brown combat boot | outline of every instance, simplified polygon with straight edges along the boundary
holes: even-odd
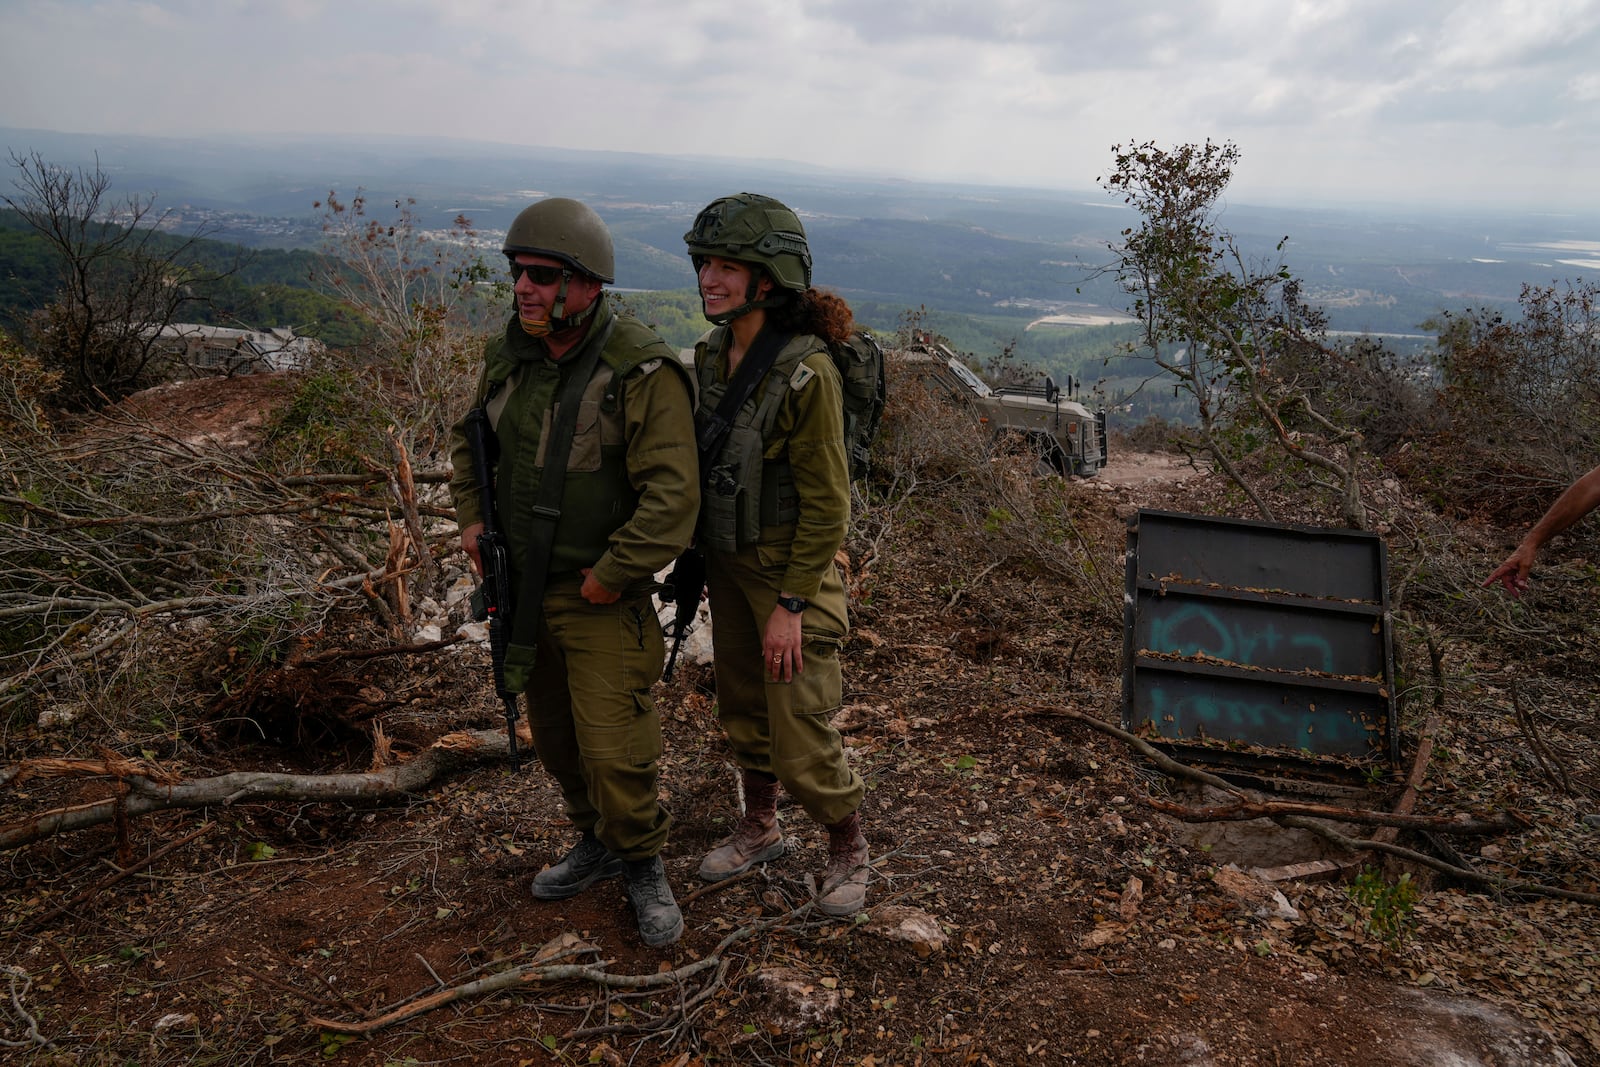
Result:
[[[823,874],[817,907],[825,914],[836,917],[847,917],[857,913],[864,907],[870,860],[868,845],[861,831],[858,813],[852,813],[842,821],[829,826],[829,859]]]
[[[780,785],[776,778],[756,771],[744,770],[742,775],[745,807],[744,815],[730,836],[704,857],[699,869],[699,877],[708,882],[719,882],[742,874],[756,864],[780,857],[786,848],[777,821],[776,806]]]

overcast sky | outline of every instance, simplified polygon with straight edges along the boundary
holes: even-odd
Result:
[[[1600,0],[1130,0],[1120,3],[1068,0],[461,0],[0,0],[0,126],[167,135],[294,132],[439,135],[547,146],[791,159],[870,173],[1092,190],[1119,142],[1233,140],[1241,149],[1232,198],[1316,202],[1371,199],[1594,210],[1600,187]]]

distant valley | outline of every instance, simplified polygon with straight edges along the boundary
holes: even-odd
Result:
[[[1063,191],[919,183],[853,175],[790,163],[571,151],[437,140],[238,139],[180,140],[0,129],[0,137],[13,155],[33,152],[58,165],[104,168],[117,196],[154,193],[185,227],[205,222],[215,237],[262,249],[313,248],[321,237],[316,203],[332,189],[345,198],[362,188],[373,206],[410,199],[423,226],[447,229],[458,214],[470,217],[491,255],[509,219],[537,195],[570,195],[589,202],[605,217],[617,241],[619,290],[681,291],[694,286],[681,238],[699,208],[716,196],[747,189],[776,196],[803,213],[816,260],[815,281],[846,294],[866,322],[891,330],[906,310],[925,309],[928,323],[983,359],[1011,345],[1016,358],[1095,380],[1089,364],[1114,355],[1119,331],[1104,325],[1128,306],[1115,281],[1100,270],[1121,229],[1136,222],[1132,212],[1098,189]],[[1336,330],[1418,339],[1420,324],[1442,311],[1482,305],[1512,309],[1524,284],[1548,284],[1600,272],[1600,214],[1588,217],[1515,213],[1471,215],[1319,205],[1291,208],[1229,203],[1223,221],[1249,255],[1269,260],[1285,235],[1284,257]]]

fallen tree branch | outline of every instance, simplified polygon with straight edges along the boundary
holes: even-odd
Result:
[[[1465,835],[1491,834],[1526,828],[1528,821],[1509,813],[1497,818],[1475,819],[1465,815],[1447,816],[1422,816],[1290,801],[1253,801],[1242,799],[1230,804],[1203,808],[1195,808],[1151,797],[1148,802],[1157,810],[1188,822],[1236,821],[1292,815],[1392,828]]]
[[[1420,736],[1410,771],[1401,794],[1393,808],[1394,814],[1409,815],[1414,807],[1427,771],[1436,737],[1443,723],[1445,694],[1442,655],[1431,630],[1426,638],[1434,684],[1434,700]],[[1392,843],[1396,835],[1392,829],[1378,832],[1376,839]]]
[[[1158,768],[1172,777],[1182,778],[1204,784],[1225,792],[1243,802],[1248,798],[1239,788],[1217,776],[1190,766],[1173,759],[1138,736],[1095,717],[1069,709],[1052,708],[1047,711],[1032,711],[1029,716],[1037,718],[1063,718],[1075,721],[1121,741],[1153,763]]]
[[[32,1046],[47,1048],[55,1047],[55,1043],[40,1033],[37,1020],[25,1008],[23,1002],[33,984],[32,976],[23,968],[7,964],[0,964],[0,973],[7,975],[9,1004],[8,1015],[22,1028],[27,1040],[13,1040],[0,1038],[0,1047],[11,1048],[26,1048]]]
[[[458,644],[462,638],[450,637],[430,641],[368,649],[330,649],[294,660],[292,665],[296,667],[322,665],[338,662],[354,662],[386,657],[428,654]]]
[[[1479,884],[1510,894],[1521,894],[1567,900],[1593,905],[1600,905],[1600,894],[1584,892],[1503,878],[1454,865],[1432,856],[1383,841],[1352,839],[1313,819],[1288,815],[1275,817],[1274,821],[1283,826],[1303,829],[1316,834],[1344,849],[1354,852],[1375,851],[1398,857],[1469,883]]]
[[[722,984],[731,961],[726,953],[733,944],[779,929],[801,932],[840,921],[809,918],[815,906],[814,893],[785,913],[761,919],[729,932],[706,957],[674,969],[645,975],[614,974],[603,964],[561,964],[552,961],[577,952],[597,949],[568,932],[546,944],[533,963],[517,966],[493,975],[421,996],[374,1018],[352,1023],[319,1017],[308,1018],[308,1024],[333,1033],[368,1036],[384,1028],[458,1001],[541,982],[588,981],[613,990],[642,990],[678,987],[707,971],[713,971],[705,987],[688,997],[678,996],[671,1012],[643,1023],[614,1023],[580,1030],[570,1035],[574,1040],[619,1033],[659,1033],[675,1020],[686,1024],[692,1013]]]
[[[128,786],[128,796],[57,809],[0,827],[0,850],[13,849],[61,833],[84,829],[113,821],[119,805],[128,818],[166,809],[223,806],[246,801],[279,800],[326,801],[332,800],[389,801],[411,796],[441,777],[463,768],[506,758],[506,743],[504,731],[477,730],[448,734],[411,761],[378,771],[327,775],[312,775],[243,771],[194,781],[164,782],[137,773],[118,779]]]
[[[609,988],[642,989],[675,985],[720,964],[720,957],[713,955],[672,970],[645,975],[623,975],[610,973],[604,965],[535,963],[517,966],[490,976],[445,989],[418,999],[376,1018],[360,1022],[347,1022],[317,1017],[308,1018],[309,1025],[334,1033],[364,1036],[455,1002],[536,983],[578,980],[589,981]]]
[[[1378,852],[1396,856],[1470,883],[1491,887],[1503,892],[1564,899],[1589,904],[1600,904],[1600,895],[1502,878],[1455,865],[1384,840],[1358,840],[1342,834],[1318,820],[1329,818],[1353,822],[1365,821],[1404,827],[1419,816],[1329,809],[1339,814],[1321,814],[1314,818],[1299,814],[1282,813],[1267,815],[1278,825],[1308,830],[1353,853]],[[1202,782],[1228,792],[1242,805],[1251,804],[1241,791],[1216,776],[1173,760],[1137,736],[1092,716],[1068,709],[1030,712],[1036,717],[1059,717],[1078,722],[1122,741],[1149,758],[1161,769],[1171,775]],[[1419,752],[1419,760],[1414,765],[1410,781],[1421,782],[1423,753]],[[1148,798],[1152,805],[1160,809],[1164,806],[1154,798]],[[1440,832],[1441,826],[1426,826],[1427,831]],[[1518,818],[1517,826],[1527,824]]]

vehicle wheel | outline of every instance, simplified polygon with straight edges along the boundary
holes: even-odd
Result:
[[[1072,459],[1061,447],[1058,441],[1046,435],[1033,435],[1030,442],[1039,458],[1039,475],[1057,474],[1065,477],[1072,472]]]

